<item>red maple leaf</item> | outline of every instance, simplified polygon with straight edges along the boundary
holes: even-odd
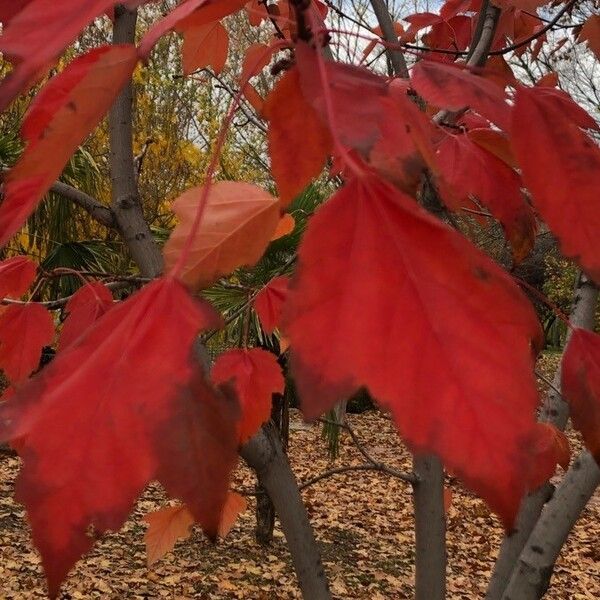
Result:
[[[0,314],[0,367],[4,372],[13,385],[20,383],[38,368],[43,347],[51,343],[54,336],[54,323],[51,315],[45,307],[39,304],[26,304],[24,305],[11,305]]]
[[[532,339],[539,339],[540,329],[534,311],[509,276],[458,233],[434,219],[403,194],[373,176],[352,180],[314,215],[300,248],[297,278],[292,283],[283,324],[292,348],[291,364],[306,416],[313,419],[364,386],[391,412],[402,435],[413,450],[437,453],[449,468],[486,499],[510,528],[522,497],[531,482],[529,444],[535,433],[534,411],[539,401],[533,374]]]
[[[203,380],[199,366],[192,354],[192,344],[199,330],[219,325],[217,316],[208,304],[194,300],[181,284],[169,277],[150,284],[121,304],[115,306],[0,407],[0,439],[24,438],[20,452],[24,463],[16,484],[16,498],[26,506],[35,544],[41,553],[51,595],[55,596],[62,580],[79,557],[91,548],[95,538],[103,532],[120,528],[147,482],[157,479],[171,496],[183,500],[208,534],[215,537],[226,497],[230,471],[236,461],[237,437],[236,426],[237,410]]]
[[[211,371],[212,380],[218,384],[231,381],[238,396],[242,409],[242,417],[240,422],[239,435],[241,445],[256,433],[262,424],[269,420],[271,413],[272,397],[274,393],[283,393],[284,381],[280,366],[273,354],[259,348],[250,349],[236,349],[223,352],[216,360]]]

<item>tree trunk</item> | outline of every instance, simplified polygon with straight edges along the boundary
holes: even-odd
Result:
[[[584,451],[574,462],[544,509],[520,556],[515,570],[502,596],[502,600],[537,600],[543,597],[548,588],[556,560],[563,545],[585,506],[600,482],[600,469],[589,452]]]
[[[486,600],[497,600],[501,598],[515,568],[519,557],[533,530],[545,504],[552,495],[553,487],[547,483],[535,492],[529,495],[525,500],[518,515],[514,531],[503,540],[486,595]],[[598,290],[585,275],[581,274],[578,279],[574,293],[574,298],[570,318],[572,324],[578,327],[589,329],[593,327],[595,311],[598,298]],[[553,387],[546,396],[540,415],[540,420],[550,423],[560,429],[564,429],[568,419],[568,406],[560,394],[561,378],[561,368],[559,367],[553,379]]]
[[[418,479],[414,486],[413,496],[415,520],[415,538],[416,542],[415,561],[415,600],[441,600],[445,599],[446,583],[446,523],[443,494],[443,481],[444,475],[441,461],[434,455],[416,455],[413,460],[413,470]]]
[[[241,455],[250,467],[256,471],[260,483],[267,491],[273,503],[286,538],[303,597],[308,600],[325,600],[331,598],[320,555],[308,517],[299,492],[297,482],[281,445],[278,433],[273,424],[269,422],[256,435],[241,448]]]
[[[130,81],[120,93],[109,113],[110,162],[112,191],[112,201],[111,206],[118,229],[141,273],[148,277],[156,277],[161,273],[163,266],[162,253],[154,241],[149,227],[144,217],[136,180],[132,139],[133,141],[133,87]],[[137,18],[137,12],[128,10],[119,4],[115,9],[113,36],[113,44],[134,43]]]
[[[258,482],[256,486],[257,497],[256,520],[255,538],[260,545],[267,546],[272,543],[275,520],[275,508],[266,490]],[[287,395],[284,390],[284,394],[274,394],[273,399],[271,415],[271,420],[275,427],[279,435],[283,451],[287,453],[289,438],[289,416]]]

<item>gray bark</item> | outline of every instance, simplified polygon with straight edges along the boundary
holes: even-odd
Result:
[[[507,587],[502,596],[502,600],[537,600],[543,597],[549,586],[555,562],[563,545],[585,506],[600,482],[600,469],[589,452],[584,451],[573,463],[552,497],[546,505],[519,558],[518,563]]]
[[[446,564],[447,560],[446,545],[446,521],[443,494],[443,468],[440,460],[432,455],[416,455],[413,460],[413,469],[417,478],[413,492],[416,549],[415,560],[415,600],[443,600],[446,592]]]
[[[371,0],[371,4],[379,25],[383,34],[383,38],[388,42],[398,45],[398,38],[395,31],[393,21],[386,4],[384,0]],[[407,79],[409,75],[407,64],[403,54],[398,48],[386,47],[386,54],[392,67],[394,73],[398,76]]]
[[[272,544],[275,521],[275,508],[266,490],[258,483],[256,487],[257,497],[255,536],[258,543],[264,546]],[[275,428],[279,435],[283,451],[287,453],[289,438],[289,408],[288,404],[287,391],[282,394],[274,394],[272,402],[271,420]]]
[[[268,493],[273,503],[287,541],[303,597],[309,600],[326,600],[330,598],[327,580],[309,519],[298,489],[298,485],[282,447],[278,433],[273,424],[269,423],[241,448],[240,455],[257,474],[260,484]]]
[[[110,208],[102,204],[86,193],[74,187],[60,181],[56,181],[51,187],[51,191],[56,193],[65,198],[70,200],[82,208],[94,219],[106,227],[111,228],[115,226],[114,216]]]
[[[516,521],[515,529],[503,540],[486,595],[486,600],[499,600],[504,592],[519,558],[536,524],[545,504],[552,495],[553,487],[547,483],[526,498],[522,506]],[[598,298],[598,290],[585,275],[581,274],[576,285],[570,319],[575,326],[587,329],[592,329],[594,321],[594,315]],[[560,394],[561,376],[561,370],[559,366],[553,380],[553,387],[546,396],[540,415],[540,420],[547,422],[562,430],[566,425],[568,418],[568,406]]]
[[[133,87],[131,81],[121,91],[109,113],[110,160],[111,173],[112,195],[111,208],[118,228],[134,260],[144,276],[155,277],[161,273],[163,266],[162,254],[154,241],[149,227],[144,217],[136,180],[133,147],[133,117],[132,113],[133,97]],[[128,10],[119,4],[115,9],[115,17],[113,35],[113,44],[134,43],[137,18],[137,12]]]

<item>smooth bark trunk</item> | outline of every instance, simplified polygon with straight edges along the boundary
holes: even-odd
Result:
[[[600,469],[589,452],[584,451],[573,463],[545,507],[530,536],[525,547],[521,553],[515,570],[502,596],[502,600],[537,600],[543,597],[549,586],[555,563],[562,547],[585,506],[600,482]]]
[[[320,554],[307,513],[301,498],[298,485],[280,441],[278,433],[273,424],[269,422],[256,435],[243,446],[240,453],[249,466],[256,471],[260,483],[267,491],[273,503],[287,541],[303,597],[308,600],[326,600],[331,598]]]
[[[413,460],[413,470],[418,479],[414,485],[413,498],[414,504],[416,549],[415,554],[415,600],[444,600],[446,591],[446,565],[447,561],[446,544],[446,521],[443,494],[443,484],[444,474],[441,462],[435,455],[416,455]]]

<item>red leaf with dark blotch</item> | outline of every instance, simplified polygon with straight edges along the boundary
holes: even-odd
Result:
[[[448,135],[438,148],[437,160],[439,171],[449,189],[444,185],[440,186],[443,198],[452,210],[471,206],[470,195],[475,196],[481,204],[489,209],[494,217],[500,221],[512,246],[515,261],[519,262],[527,256],[533,247],[537,227],[534,213],[521,192],[521,182],[517,173],[498,158],[476,144],[464,135]]]
[[[289,277],[285,276],[280,276],[272,279],[257,295],[254,301],[254,307],[260,321],[263,330],[269,334],[273,333],[274,329],[279,326],[282,314],[284,304],[286,300],[289,286]]]
[[[568,344],[563,358],[561,375],[562,385],[561,390],[569,404],[571,417],[574,427],[581,432],[585,444],[596,460],[600,465],[600,336],[587,330],[576,328]]]
[[[492,82],[457,65],[444,64],[430,60],[422,60],[414,66],[411,75],[411,84],[423,98],[434,105],[456,111],[469,107],[490,120],[501,128],[507,130],[510,123],[510,108],[506,101],[506,96],[502,90]]]
[[[102,46],[76,59],[62,72],[51,79],[35,101],[24,123],[23,132],[28,144],[20,159],[5,177],[4,199],[0,207],[0,245],[4,245],[19,229],[60,174],[71,156],[108,110],[119,91],[129,78],[137,62],[135,47],[130,45]]]
[[[56,58],[77,36],[86,25],[115,4],[115,0],[88,0],[83,3],[79,0],[30,0],[18,13],[12,17],[0,36],[0,52],[16,66],[0,85],[0,113],[20,93],[26,90]]]
[[[242,409],[242,416],[239,426],[239,441],[242,445],[255,434],[263,423],[269,420],[271,414],[272,398],[273,393],[282,394],[284,389],[284,379],[275,355],[259,348],[251,349],[236,349],[227,351],[218,356],[211,370],[211,377],[214,383],[220,384],[232,381]]]
[[[191,27],[199,27],[219,20],[241,9],[245,5],[245,0],[189,0],[181,3],[153,26],[146,34],[141,41],[139,47],[140,58],[146,60],[151,50],[161,37],[167,33],[176,29],[185,30]]]
[[[112,292],[101,282],[91,282],[80,288],[69,300],[65,308],[68,315],[63,325],[59,340],[58,349],[63,350],[75,341],[105,313],[113,306]]]
[[[439,454],[447,467],[485,498],[510,529],[521,499],[528,488],[529,442],[535,430],[534,412],[539,399],[533,374],[532,338],[539,342],[541,333],[534,310],[509,276],[462,236],[423,211],[414,201],[373,176],[348,183],[314,215],[300,247],[298,271],[286,304],[283,326],[292,347],[292,370],[306,416],[313,419],[365,386],[383,406],[390,410],[403,437],[413,450]]]
[[[27,304],[23,305],[11,305],[0,314],[0,367],[13,385],[19,384],[38,368],[43,347],[51,343],[54,335],[54,323],[51,315],[45,307],[39,304]]]
[[[393,98],[380,99],[381,107],[380,136],[369,153],[368,161],[375,170],[402,190],[413,196],[422,181],[423,174],[427,167],[435,168],[435,152],[432,141],[436,133],[431,122],[405,94],[396,93]]]
[[[329,132],[311,105],[304,97],[301,90],[298,70],[294,67],[284,74],[267,97],[263,111],[269,122],[268,138],[272,172],[279,191],[282,207],[287,206],[320,173],[331,150],[332,144]]]
[[[8,297],[18,298],[26,292],[34,281],[37,270],[37,265],[29,258],[25,256],[17,256],[0,262],[0,299]]]
[[[296,44],[296,57],[302,91],[307,102],[311,104],[323,121],[343,144],[364,153],[372,146],[378,136],[381,113],[379,99],[387,95],[387,84],[384,79],[365,69],[332,61],[324,61],[325,81],[322,82],[318,60],[315,50],[302,41]],[[329,116],[326,104],[326,95],[330,97],[332,112]],[[330,117],[334,119],[332,123]]]
[[[542,217],[559,239],[562,253],[566,256],[577,260],[591,277],[600,283],[600,195],[598,191],[600,168],[600,147],[579,128],[586,120],[582,118],[585,111],[567,110],[564,97],[555,95],[556,90],[546,88],[528,88],[520,87],[516,94],[511,135],[512,146],[522,171],[523,180],[532,195],[533,202]]]
[[[193,299],[181,284],[169,277],[154,282],[112,309],[17,392],[14,398],[0,408],[0,439],[6,440],[24,436],[23,466],[17,482],[17,499],[26,506],[35,544],[40,549],[51,595],[56,595],[59,585],[75,562],[103,532],[120,528],[145,485],[152,480],[159,480],[171,496],[183,500],[208,533],[213,536],[217,533],[221,510],[226,497],[230,471],[236,459],[237,437],[235,429],[237,409],[202,379],[199,364],[192,356],[192,345],[200,330],[219,326],[221,320],[208,304]]]

